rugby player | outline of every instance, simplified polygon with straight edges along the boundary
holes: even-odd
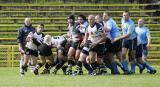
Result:
[[[151,74],[155,74],[156,72],[156,70],[152,67],[151,66],[145,59],[147,58],[148,52],[149,47],[151,42],[151,37],[149,29],[144,25],[145,23],[143,19],[138,19],[138,25],[135,29],[135,31],[137,34],[138,43],[136,51],[136,57],[137,61],[145,67],[146,67],[149,73]],[[142,72],[143,71],[139,72],[142,73]]]
[[[89,43],[89,60],[91,64],[93,70],[92,74],[95,75],[97,75],[99,71],[98,67],[99,65],[96,60],[97,58],[97,56],[103,56],[102,52],[103,52],[104,43],[105,39],[106,39],[104,30],[102,29],[102,25],[99,25],[101,24],[95,22],[95,16],[93,15],[89,15],[88,18],[89,25],[85,34],[85,36],[83,42],[84,43]]]
[[[30,32],[35,32],[35,30],[32,26],[31,22],[31,18],[27,17],[26,17],[24,21],[24,26],[19,29],[18,31],[17,40],[19,48],[20,54],[21,52],[20,66],[20,71],[21,75],[24,75],[24,70],[23,71],[22,66],[25,67],[26,67],[25,70],[26,72],[27,70],[27,66],[25,63],[25,66],[23,66],[24,64],[24,55],[25,51],[23,50],[25,50],[26,40],[27,37]]]

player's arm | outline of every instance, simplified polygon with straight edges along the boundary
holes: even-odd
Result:
[[[68,34],[63,34],[62,36],[68,39],[69,38],[70,38],[69,34],[67,33]]]
[[[129,37],[134,30],[134,25],[129,25],[128,29],[127,34],[121,36],[120,39],[124,39]]]
[[[83,44],[87,42],[89,35],[88,31],[86,31],[85,34],[84,38],[82,42]]]
[[[106,31],[104,32],[110,32],[112,28],[113,27],[111,22],[106,22],[108,23],[104,25],[102,29]]]
[[[20,43],[18,43],[19,51],[22,53],[24,53],[24,51],[22,47],[22,44]]]
[[[148,40],[147,47],[149,47],[151,43],[151,37],[149,29],[147,29],[147,34],[146,32],[147,40]]]
[[[128,29],[127,34],[123,35],[119,37],[115,38],[113,42],[115,42],[121,39],[124,39],[129,37],[134,30],[134,25],[129,25]]]
[[[21,53],[24,53],[23,46],[22,47],[22,42],[23,36],[22,29],[19,29],[18,32],[17,39],[19,50]]]
[[[94,43],[98,44],[105,41],[106,39],[106,35],[104,30],[102,30],[104,29],[100,30],[101,36],[101,38],[97,41]]]

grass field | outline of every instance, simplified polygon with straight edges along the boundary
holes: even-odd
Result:
[[[60,74],[58,71],[58,75],[52,75],[54,74],[47,75],[43,75],[37,76],[33,75],[30,71],[27,72],[25,76],[20,76],[18,68],[7,68],[1,67],[0,70],[0,87],[160,87],[160,66],[153,66],[157,68],[157,73],[153,75],[146,73],[145,72],[147,71],[144,71],[144,74],[138,74],[138,72],[134,75],[109,75],[111,74],[100,76],[92,76],[88,75],[78,76],[68,76],[62,75],[61,71]]]

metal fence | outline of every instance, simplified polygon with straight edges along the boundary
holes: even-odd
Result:
[[[0,45],[0,67],[15,67],[19,66],[19,61],[21,57],[21,55],[18,49],[18,45]],[[56,53],[54,48],[53,50],[52,48],[53,53],[54,57]]]
[[[0,45],[0,67],[15,67],[19,66],[19,64],[20,56],[21,56],[19,51],[18,50],[18,45]],[[153,56],[149,55],[153,58],[149,58],[148,62],[149,60],[151,63],[160,64],[159,60],[160,62],[160,59],[158,58],[156,59],[153,57],[158,55],[158,51],[156,52],[155,50],[155,54],[157,55],[151,55]],[[55,57],[56,51],[55,53],[55,49],[52,50]]]
[[[16,45],[0,45],[0,66],[3,67],[13,67],[18,66],[19,63],[18,62],[20,59],[20,53],[18,51],[18,46]]]

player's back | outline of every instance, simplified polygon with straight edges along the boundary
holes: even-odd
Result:
[[[62,36],[53,36],[51,41],[52,43],[53,44],[57,46],[61,44],[64,40],[67,40]]]

